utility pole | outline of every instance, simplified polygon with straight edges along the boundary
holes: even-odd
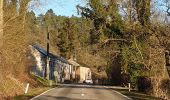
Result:
[[[165,61],[166,65],[165,63],[166,67],[165,65],[166,68],[164,68],[164,74],[166,69],[168,70],[169,77],[170,75],[170,52],[168,51],[166,51],[165,54]]]
[[[49,34],[49,29],[47,27],[47,51],[46,62],[45,73],[45,77],[48,81],[50,78],[50,74],[49,76],[50,72],[50,68],[49,64],[50,60],[49,55],[49,37],[50,39]]]

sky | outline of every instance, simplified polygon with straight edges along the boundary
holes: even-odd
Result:
[[[53,9],[54,13],[57,15],[67,16],[71,16],[73,15],[77,16],[76,4],[77,6],[78,4],[82,6],[85,6],[85,0],[40,0],[40,3],[35,3],[35,1],[33,6],[32,4],[30,8],[35,12],[36,16],[40,14],[45,14],[47,10],[52,9]]]

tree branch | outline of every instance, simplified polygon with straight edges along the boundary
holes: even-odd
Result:
[[[143,62],[144,58],[141,51],[138,46],[136,41],[136,37],[134,35],[134,42],[137,49],[140,54],[142,60]]]
[[[104,44],[108,42],[109,41],[122,41],[127,42],[127,40],[125,39],[106,39],[104,43]]]

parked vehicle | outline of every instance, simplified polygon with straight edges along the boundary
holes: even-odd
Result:
[[[83,83],[89,84],[93,84],[93,83],[92,79],[86,79]]]

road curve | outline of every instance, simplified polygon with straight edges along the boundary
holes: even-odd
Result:
[[[52,89],[51,90],[36,97],[30,100],[131,100],[131,99],[111,89],[108,89],[104,87],[97,87],[90,85],[81,86],[71,85],[65,85]]]

